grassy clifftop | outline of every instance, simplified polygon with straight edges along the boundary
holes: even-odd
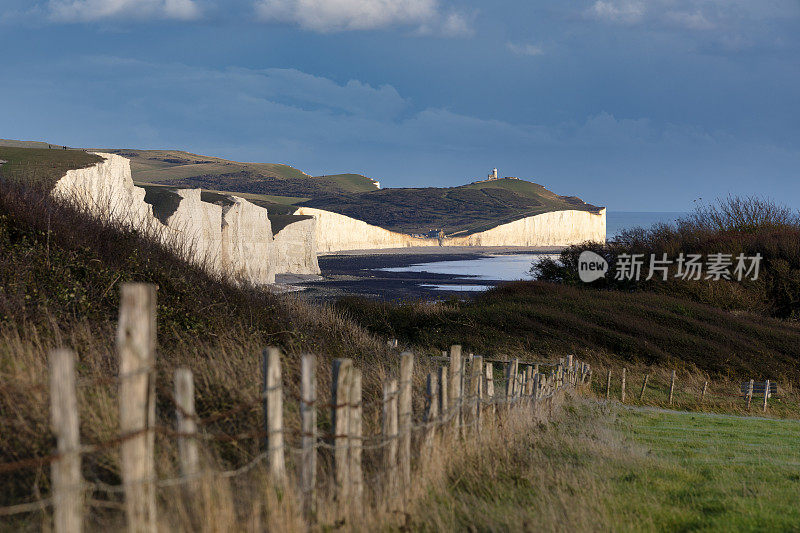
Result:
[[[0,165],[0,177],[6,180],[13,181],[44,188],[49,190],[69,170],[88,167],[102,161],[101,157],[78,150],[72,150],[0,146],[0,160],[7,161]]]
[[[498,180],[477,182],[462,186],[446,188],[400,188],[345,195],[316,198],[306,201],[301,205],[337,212],[391,230],[406,233],[426,233],[431,230],[444,230],[446,234],[455,236],[483,231],[504,223],[551,211],[572,210],[599,212],[599,207],[584,202],[576,197],[560,196],[538,184],[518,179],[507,178]]]
[[[242,193],[263,194],[278,196],[303,197],[360,192],[376,189],[371,179],[357,174],[347,174],[313,177],[298,169],[284,164],[239,162],[174,150],[149,150],[115,149],[111,151],[131,160],[131,168],[134,181],[141,183],[166,184],[186,188],[193,187]]]

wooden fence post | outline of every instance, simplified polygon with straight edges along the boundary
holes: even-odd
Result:
[[[765,382],[765,386],[763,404],[763,412],[767,412],[768,399],[770,392],[769,390],[770,386],[770,381],[768,378]]]
[[[626,390],[626,368],[623,368],[622,372],[621,381],[621,403],[625,404]]]
[[[702,389],[700,401],[701,406],[703,405],[705,396],[707,391],[708,381],[704,381],[703,389]]]
[[[533,385],[533,369],[531,365],[527,365],[525,369],[525,383],[524,394],[526,398],[526,403],[530,401],[531,397],[531,393]]]
[[[79,435],[79,417],[76,393],[73,352],[64,349],[51,351],[49,356],[51,420],[57,443],[56,450],[60,457],[51,463],[52,488],[54,512],[54,529],[56,533],[81,533],[83,525],[83,497],[81,485],[81,461]]]
[[[284,484],[286,477],[283,426],[282,388],[280,350],[275,347],[268,347],[263,352],[263,394],[264,404],[267,460],[268,470],[273,481],[278,484]]]
[[[398,385],[397,380],[393,379],[385,383],[383,387],[383,438],[386,443],[384,450],[384,470],[386,473],[386,504],[392,504],[396,499],[397,478],[398,436],[398,397],[397,399]]]
[[[352,378],[352,359],[335,359],[332,368],[332,413],[331,417],[333,430],[334,462],[334,480],[335,498],[339,506],[348,500],[350,484],[349,446],[350,394]]]
[[[571,385],[573,382],[574,369],[573,367],[574,357],[572,354],[568,354],[566,362],[567,374],[567,382]]]
[[[480,431],[481,396],[481,380],[483,372],[483,356],[473,356],[470,374],[470,401],[473,402],[470,406],[470,423],[473,425],[476,432]]]
[[[425,462],[430,462],[434,444],[436,426],[438,418],[439,398],[439,389],[437,376],[434,372],[427,375],[426,388],[426,397],[424,421],[426,425],[422,442],[422,457]]]
[[[611,371],[609,368],[607,375],[606,392],[605,397],[606,395],[606,400],[609,400],[610,398],[611,377]]]
[[[116,345],[119,358],[119,407],[120,429],[123,436],[127,436],[120,445],[122,479],[125,495],[125,508],[129,532],[156,532],[156,505],[154,459],[154,434],[152,430],[155,423],[155,376],[154,372],[156,337],[156,290],[154,285],[137,283],[124,283],[122,287]]]
[[[494,368],[492,363],[487,361],[485,367],[485,394],[486,398],[489,403],[489,407],[488,411],[491,422],[494,420],[495,411],[494,396],[494,385],[493,380]]]
[[[178,447],[181,476],[188,478],[194,478],[199,472],[199,457],[197,437],[197,426],[195,410],[194,385],[192,371],[188,368],[182,367],[175,370],[174,378],[177,430],[180,435],[178,439]]]
[[[354,367],[352,371],[351,383],[349,395],[350,413],[349,426],[350,440],[349,460],[350,464],[349,472],[351,488],[351,499],[354,505],[353,510],[355,516],[360,517],[363,513],[363,480],[362,457],[362,384],[362,370]]]
[[[643,400],[647,385],[649,377],[649,373],[648,372],[645,376],[642,386],[639,398],[639,401],[642,402]]]
[[[669,392],[669,398],[668,400],[670,405],[674,404],[673,403],[674,388],[675,386],[676,372],[677,371],[673,370],[671,376],[671,382]]]
[[[749,410],[751,405],[751,401],[753,396],[754,384],[754,380],[750,378],[749,383],[748,390],[746,398],[747,408]]]
[[[438,369],[439,401],[439,416],[442,423],[441,425],[447,425],[450,414],[448,401],[450,392],[448,384],[448,366],[443,366]],[[446,433],[443,428],[443,435]]]
[[[450,388],[449,402],[450,408],[453,412],[453,416],[451,422],[451,431],[453,438],[457,438],[459,433],[461,406],[461,377],[463,368],[461,358],[461,345],[453,345],[450,349],[450,380],[449,384]]]
[[[317,431],[316,356],[309,354],[304,354],[301,359],[301,397],[300,410],[302,430],[301,475],[301,493],[303,500],[303,511],[307,519],[311,519],[316,510],[316,475],[317,455],[316,451]]]
[[[409,352],[405,352],[401,355],[399,389],[399,401],[398,410],[400,438],[399,447],[399,459],[401,470],[404,497],[408,499],[411,479],[411,443],[412,411],[412,382],[414,362],[414,355]]]
[[[507,409],[510,409],[516,392],[517,375],[519,359],[513,358],[506,367],[506,393]]]

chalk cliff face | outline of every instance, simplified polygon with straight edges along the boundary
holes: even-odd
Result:
[[[461,237],[446,239],[445,244],[454,246],[566,246],[587,241],[606,242],[606,210],[602,208],[599,214],[576,210],[553,211],[525,218],[497,226],[488,230]]]
[[[120,222],[126,225],[138,227],[149,222],[153,217],[152,206],[144,202],[145,190],[135,186],[131,177],[129,161],[117,155],[97,153],[106,160],[88,168],[68,171],[55,185],[51,193],[54,197],[69,201],[99,217]]]
[[[465,236],[443,239],[442,246],[566,246],[590,240],[604,243],[606,236],[606,212],[603,208],[598,214],[575,210],[555,211],[529,217],[498,226],[489,230]],[[418,238],[384,229],[344,215],[314,208],[300,207],[295,214],[310,215],[317,220],[317,246],[320,253],[326,253],[347,250],[397,248],[417,246],[439,246],[439,239]]]
[[[162,242],[177,249],[190,261],[204,266],[210,271],[217,274],[225,273],[225,264],[221,261],[222,243],[222,231],[220,222],[222,214],[222,208],[217,205],[201,202],[201,189],[185,189],[176,191],[181,200],[174,213],[166,219],[166,225],[159,225],[157,220],[151,221],[149,225],[154,235],[160,235]]]
[[[289,224],[274,235],[273,246],[273,252],[276,258],[275,262],[285,265],[284,272],[298,274],[319,274],[320,270],[317,259],[317,242],[316,221],[312,218]]]
[[[145,202],[145,190],[134,185],[131,177],[129,161],[117,155],[97,153],[106,160],[92,167],[70,171],[56,183],[52,193],[55,197],[75,204],[95,216],[142,231],[169,246],[189,261],[202,266],[212,273],[235,281],[259,285],[274,283],[276,273],[320,274],[316,258],[314,220],[307,220],[286,226],[276,244],[272,232],[267,210],[237,196],[228,196],[224,206],[202,201],[200,189],[185,189],[176,191],[178,199],[176,208],[163,223],[154,216],[152,206]]]
[[[398,248],[417,246],[438,246],[438,241],[434,239],[423,239],[387,230],[341,214],[309,207],[299,207],[295,214],[313,216],[316,221],[316,236],[318,252],[323,253],[347,250]]]
[[[273,239],[270,220],[267,215],[267,210],[236,196],[231,196],[233,204],[225,207],[222,222],[222,261],[228,275],[257,284],[275,283],[276,268],[282,258],[273,254]],[[285,264],[280,263],[281,273]]]

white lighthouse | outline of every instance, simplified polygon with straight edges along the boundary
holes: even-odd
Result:
[[[488,179],[491,180],[497,180],[498,178],[498,170],[497,168],[493,168],[492,172],[488,175]]]

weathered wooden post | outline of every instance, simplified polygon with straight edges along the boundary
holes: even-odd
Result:
[[[450,373],[449,384],[450,388],[449,401],[449,405],[452,412],[451,429],[452,437],[457,439],[459,432],[462,395],[461,387],[462,361],[460,345],[453,345],[450,349]]]
[[[749,410],[751,405],[751,401],[753,396],[754,384],[754,380],[750,378],[746,398],[747,409]]]
[[[606,393],[605,395],[607,402],[610,398],[611,376],[611,369],[609,369],[607,374]]]
[[[386,473],[386,504],[392,504],[396,499],[397,480],[398,438],[398,385],[397,380],[392,379],[385,383],[383,387],[383,437],[386,442],[384,449],[384,470]]]
[[[275,347],[268,347],[263,352],[263,390],[265,421],[267,464],[272,481],[279,485],[284,483],[286,479],[284,446],[281,367],[280,362],[280,350]]]
[[[301,493],[303,501],[303,512],[307,519],[311,519],[316,510],[316,480],[317,458],[316,448],[317,438],[317,415],[316,366],[316,356],[309,354],[304,354],[301,359],[301,396],[300,409],[302,436],[302,444],[300,472]]]
[[[428,373],[426,383],[426,397],[424,421],[425,423],[425,429],[422,444],[422,456],[424,461],[430,461],[432,454],[435,438],[435,433],[439,410],[439,389],[437,375],[434,373]]]
[[[470,372],[470,400],[472,403],[470,406],[470,424],[473,425],[476,432],[480,431],[481,396],[481,380],[483,372],[483,356],[473,356]]]
[[[350,406],[349,432],[350,436],[349,443],[349,476],[351,487],[351,499],[355,516],[360,517],[363,512],[363,481],[362,458],[362,370],[354,367],[352,371],[350,390],[348,399]]]
[[[701,406],[703,405],[705,396],[707,391],[708,381],[704,381],[703,389],[702,389],[700,401]]]
[[[439,415],[442,425],[447,425],[450,414],[449,405],[448,401],[450,392],[448,384],[448,366],[443,366],[438,369],[438,377],[439,393],[438,397],[439,401]],[[443,427],[442,433],[444,437],[447,433]]]
[[[674,369],[671,374],[671,382],[669,392],[669,398],[668,400],[670,405],[674,404],[673,403],[674,388],[675,386],[676,372]]]
[[[399,452],[399,460],[401,467],[401,472],[404,496],[407,500],[410,485],[411,463],[411,438],[412,414],[412,381],[414,362],[414,357],[412,353],[405,352],[401,355],[400,370],[399,393],[399,429],[400,433]]]
[[[494,397],[494,385],[493,380],[494,368],[492,363],[487,361],[485,367],[485,372],[486,376],[485,380],[485,394],[489,407],[488,411],[490,420],[494,421],[495,410]]]
[[[765,382],[765,386],[763,404],[763,412],[767,412],[768,399],[770,392],[770,381],[768,378]]]
[[[621,378],[621,403],[625,404],[626,388],[626,368],[623,368]]]
[[[156,337],[156,290],[154,285],[138,283],[126,283],[122,285],[116,344],[119,361],[119,412],[121,434],[126,437],[120,445],[121,472],[125,498],[125,509],[129,532],[156,532],[156,505],[154,459],[154,434],[152,429],[155,424],[155,376],[154,372]]]
[[[349,433],[350,411],[350,394],[352,383],[353,366],[351,359],[335,359],[332,368],[332,412],[331,417],[333,430],[334,462],[334,479],[335,499],[340,505],[346,502],[350,494]]]
[[[56,533],[70,533],[83,531],[83,503],[79,433],[79,417],[76,393],[74,367],[74,354],[70,350],[52,350],[49,356],[51,420],[57,444],[56,449],[59,456],[51,465],[54,529]]]
[[[568,377],[567,378],[567,382],[571,384],[572,384],[572,380],[574,372],[573,363],[574,356],[572,354],[568,354],[570,355],[567,355],[566,365]]]
[[[178,445],[180,468],[181,476],[188,478],[194,478],[199,472],[199,456],[197,438],[197,424],[196,420],[193,375],[191,370],[185,367],[175,369],[174,380],[177,430],[179,434]]]
[[[533,381],[533,369],[531,365],[527,365],[525,369],[525,385],[524,394],[526,398],[526,403],[530,401],[532,395]]]
[[[506,367],[506,393],[507,409],[510,409],[516,393],[516,388],[519,359],[513,358]]]
[[[642,386],[639,398],[639,401],[642,402],[643,400],[647,385],[649,377],[649,373],[648,372],[645,376]]]

